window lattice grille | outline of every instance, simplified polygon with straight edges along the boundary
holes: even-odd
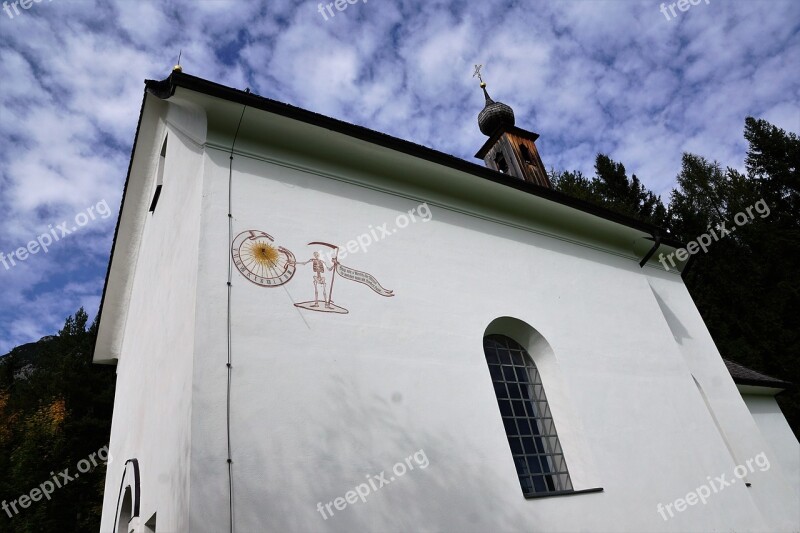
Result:
[[[484,338],[484,350],[501,414],[522,490],[524,495],[573,491],[572,485],[538,370],[526,350],[514,340],[501,335],[491,335]]]

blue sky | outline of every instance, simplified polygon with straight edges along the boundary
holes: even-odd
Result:
[[[67,316],[83,305],[93,319],[98,307],[145,78],[164,79],[183,49],[183,71],[400,137],[471,161],[484,139],[475,121],[484,101],[472,73],[474,63],[482,63],[491,96],[514,107],[518,125],[541,134],[538,144],[546,167],[591,173],[595,153],[602,152],[621,162],[666,201],[686,151],[741,169],[746,148],[742,135],[746,115],[766,119],[789,131],[800,132],[800,1],[703,0],[667,20],[657,1],[575,0],[560,2],[358,1],[323,17],[316,2],[198,0],[97,2],[58,0],[31,0],[28,10],[10,4],[0,14],[0,248],[6,256],[46,232],[60,239],[6,269],[0,262],[0,352],[55,332]]]

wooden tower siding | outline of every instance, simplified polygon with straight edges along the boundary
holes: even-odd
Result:
[[[544,166],[534,142],[513,132],[504,132],[497,141],[488,151],[483,158],[486,166],[494,170],[500,171],[495,161],[496,154],[501,151],[509,168],[508,174],[525,181],[531,182],[544,187],[552,188]],[[530,154],[531,164],[525,162],[525,157],[522,152],[521,145],[526,146]]]

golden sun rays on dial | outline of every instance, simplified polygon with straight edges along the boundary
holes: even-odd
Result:
[[[261,266],[269,268],[277,266],[280,256],[280,255],[276,247],[266,241],[257,241],[250,245],[249,254],[253,260]]]
[[[247,230],[236,236],[231,247],[231,257],[235,266],[243,276],[253,283],[265,287],[276,287],[288,282],[294,275],[296,268],[295,258],[291,251],[274,243],[274,239],[263,231],[255,230]]]

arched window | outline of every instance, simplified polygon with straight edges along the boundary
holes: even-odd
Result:
[[[132,530],[129,524],[133,518],[138,518],[140,514],[140,484],[139,463],[137,458],[126,460],[120,485],[117,503],[117,510],[113,530],[114,533],[127,533]]]
[[[538,370],[525,348],[511,338],[503,335],[492,334],[484,337],[484,350],[500,411],[522,490],[524,495],[538,495],[573,491],[572,485]]]

